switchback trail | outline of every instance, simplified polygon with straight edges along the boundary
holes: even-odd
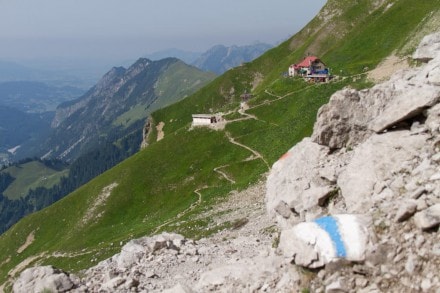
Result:
[[[204,186],[200,188],[193,191],[196,193],[198,197],[197,201],[193,203],[186,209],[178,214],[174,217],[166,221],[160,225],[156,227],[156,229],[150,234],[153,235],[154,235],[158,233],[160,229],[168,225],[177,220],[186,214],[194,209],[202,203],[202,194],[199,192],[202,190],[208,188],[208,186]]]
[[[215,187],[213,186],[206,186],[206,185],[193,191],[198,196],[198,200],[190,205],[189,207],[174,217],[166,221],[160,225],[155,228],[151,234],[152,235],[156,234],[164,227],[170,224],[179,219],[194,209],[198,206],[203,202],[203,197],[201,191],[210,187]],[[236,141],[231,135],[230,133],[226,132],[225,133],[230,143],[234,144],[243,148],[249,151],[253,154],[252,160],[261,159],[265,164],[270,171],[270,166],[269,164],[260,153],[245,145]],[[229,164],[220,166],[214,168],[213,171],[221,175],[224,179],[233,184],[237,183],[224,172],[219,169],[225,168],[229,166]],[[252,115],[245,115],[249,117],[243,118],[243,120],[248,119],[258,119]],[[246,159],[242,161],[249,161],[249,159]]]
[[[260,104],[251,107],[248,109],[252,109],[260,107],[286,98],[294,94],[304,91],[317,85],[318,84],[313,84],[298,90],[286,93],[286,94],[281,96],[273,93],[266,89],[265,93],[271,96],[276,98],[276,99],[269,101],[265,101]],[[332,83],[336,83],[341,82],[347,79],[348,78],[359,78],[364,75],[368,75],[367,74],[372,71],[369,71],[349,76],[344,76],[340,78],[341,79],[335,81],[331,81]]]
[[[220,166],[213,169],[214,171],[218,173],[228,181],[233,184],[237,183],[233,180],[234,179],[229,178],[227,174],[222,171],[219,170],[222,168],[224,168],[230,166],[228,165],[222,165],[224,166]]]
[[[226,132],[226,135],[231,143],[239,146],[246,149],[247,150],[253,153],[256,158],[256,159],[260,159],[264,162],[268,169],[270,169],[270,165],[269,164],[260,153],[247,146],[236,141],[235,140],[230,134],[231,133]]]

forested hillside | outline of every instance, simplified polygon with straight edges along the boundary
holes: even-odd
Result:
[[[107,144],[97,149],[87,153],[81,156],[70,165],[66,165],[63,161],[55,160],[26,159],[5,167],[0,172],[0,233],[2,233],[24,216],[28,214],[42,209],[57,201],[89,181],[117,164],[137,152],[141,143],[142,137],[141,131],[137,131],[112,143]]]

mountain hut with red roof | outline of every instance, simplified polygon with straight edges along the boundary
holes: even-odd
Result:
[[[288,73],[290,77],[298,76],[302,76],[310,81],[320,82],[321,81],[328,81],[330,77],[329,71],[324,62],[321,61],[318,57],[314,56],[306,56],[300,63],[296,64],[292,64],[289,68]]]

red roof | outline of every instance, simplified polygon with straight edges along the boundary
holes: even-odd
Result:
[[[312,64],[311,63],[319,59],[318,57],[314,56],[307,56],[303,61],[298,64],[296,64],[294,65],[295,69],[301,68],[304,67],[308,67]]]

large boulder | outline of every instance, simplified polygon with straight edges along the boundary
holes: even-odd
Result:
[[[296,224],[300,218],[305,218],[307,213],[324,201],[334,190],[335,176],[336,170],[331,167],[327,168],[321,168],[322,163],[328,155],[329,151],[327,147],[316,144],[309,139],[305,139],[286,153],[280,160],[273,165],[271,172],[267,180],[267,185],[266,200],[268,212],[271,216],[276,218],[281,225]]]
[[[68,274],[62,271],[51,266],[43,266],[39,267],[35,267],[29,268],[23,271],[20,276],[15,282],[13,286],[13,291],[16,293],[38,293],[47,291],[50,292],[67,292],[75,287],[74,283]]]
[[[351,261],[361,261],[365,260],[367,244],[369,241],[369,233],[368,229],[369,223],[368,219],[357,215],[344,214],[319,218],[313,221],[300,223],[289,229],[283,230],[280,237],[280,243],[279,247],[288,260],[298,265],[309,268],[318,268],[338,259],[345,259]]]
[[[376,116],[369,124],[369,128],[376,132],[381,132],[391,127],[396,125],[400,122],[416,117],[422,114],[424,110],[437,104],[440,99],[440,92],[437,86],[431,85],[427,83],[427,76],[425,82],[418,82],[402,88],[404,89],[390,101],[379,115]]]
[[[370,118],[369,112],[372,108],[368,99],[365,98],[367,91],[360,92],[352,89],[345,89],[334,94],[330,99],[329,103],[321,107],[318,112],[317,121],[314,126],[314,132],[312,137],[313,141],[319,144],[327,146],[332,149],[337,149],[355,144],[362,140],[366,136],[368,131],[366,125]]]
[[[377,85],[370,89],[359,91],[347,89],[337,92],[331,97],[329,103],[320,108],[314,128],[312,139],[316,143],[327,146],[331,149],[339,149],[345,147],[352,147],[363,142],[374,132],[379,133],[397,126],[403,122],[412,120],[423,114],[425,110],[437,104],[440,100],[440,92],[438,86],[440,82],[440,62],[432,62],[423,68],[404,71],[397,73],[387,82]]]
[[[353,151],[353,156],[344,170],[339,175],[337,182],[347,207],[350,212],[361,213],[366,213],[375,203],[373,196],[382,192],[386,187],[386,183],[393,179],[396,173],[401,172],[402,167],[409,163],[417,157],[429,138],[426,134],[414,135],[408,130],[391,132],[380,135],[373,135],[368,140]],[[390,188],[389,192],[393,192]]]

